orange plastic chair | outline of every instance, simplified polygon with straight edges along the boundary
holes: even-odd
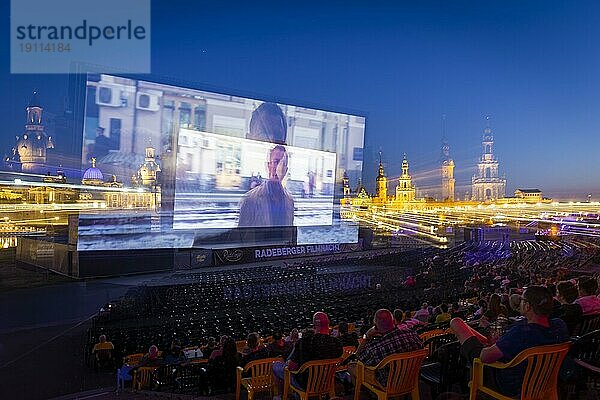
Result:
[[[342,361],[342,358],[330,359],[310,361],[305,363],[296,371],[290,371],[286,365],[284,371],[284,386],[282,400],[287,400],[291,389],[299,395],[301,400],[308,400],[309,397],[316,396],[329,395],[330,399],[335,397],[335,373],[338,366]],[[309,373],[305,389],[299,388],[291,383],[291,379],[292,375],[297,375],[305,372]]]
[[[240,400],[241,387],[244,387],[248,393],[248,400],[253,400],[255,392],[260,392],[269,391],[271,399],[273,396],[273,391],[275,386],[275,382],[273,372],[273,362],[279,361],[283,361],[283,359],[279,357],[262,359],[261,359],[250,362],[244,367],[237,367],[236,400]],[[250,376],[245,378],[243,377],[243,373],[247,372],[250,371]]]
[[[241,341],[236,341],[236,344],[237,352],[241,353],[244,348],[245,348],[247,344],[246,340],[239,340]]]
[[[145,353],[134,353],[136,354],[131,354],[124,357],[123,360],[123,364],[131,365],[135,365],[139,363],[143,357]]]
[[[344,346],[343,349],[342,357],[341,357],[344,362],[348,357],[356,352],[356,347],[354,346]],[[347,365],[341,365],[341,364],[337,367],[337,371],[344,371],[348,369]]]
[[[132,383],[132,388],[135,390],[139,390],[149,388],[151,388],[152,379],[155,371],[158,367],[139,367],[134,372]]]
[[[444,329],[433,329],[419,334],[419,336],[423,342],[424,341],[432,337],[444,334],[446,334],[446,330]]]
[[[428,353],[428,349],[421,349],[415,351],[393,354],[386,357],[373,367],[366,366],[360,360],[357,364],[356,375],[356,383],[354,396],[354,400],[359,400],[361,387],[365,387],[378,396],[378,400],[384,400],[393,396],[410,395],[412,400],[420,400],[419,387],[419,379],[420,369],[423,362]],[[387,383],[384,387],[376,379],[376,371],[385,367],[389,367]]]
[[[527,361],[527,367],[525,373],[521,390],[521,395],[516,399],[529,400],[558,400],[557,385],[557,380],[558,374],[561,364],[567,353],[571,344],[569,342],[560,344],[532,347],[521,352],[517,355],[507,364],[498,362],[490,363],[484,363],[478,358],[474,359],[473,364],[470,394],[470,399],[473,400],[477,398],[478,392],[482,392],[494,398],[502,400],[513,400],[514,398],[503,395],[484,385],[483,380],[483,370],[484,366],[500,369],[510,368]]]

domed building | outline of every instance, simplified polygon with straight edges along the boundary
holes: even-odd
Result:
[[[92,166],[85,171],[82,178],[82,184],[87,185],[102,186],[105,184],[103,175],[100,169],[96,167],[96,158],[92,158]]]
[[[19,160],[22,172],[40,173],[44,172],[47,159],[47,150],[55,148],[51,137],[47,136],[44,125],[42,123],[42,113],[43,109],[40,104],[38,93],[34,92],[26,109],[27,115],[27,120],[25,126],[25,131],[21,136],[17,136],[17,142],[13,152],[15,160]]]

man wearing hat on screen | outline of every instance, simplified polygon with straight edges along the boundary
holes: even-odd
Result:
[[[108,154],[111,147],[111,142],[110,138],[109,138],[104,135],[105,128],[99,126],[96,130],[97,137],[96,135],[95,143],[93,149],[94,157],[98,159],[102,158]]]

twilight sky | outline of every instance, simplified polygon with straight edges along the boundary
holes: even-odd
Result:
[[[343,1],[252,2],[152,0],[152,75],[198,82],[198,86],[291,103],[362,114],[367,117],[365,160],[363,175],[368,189],[373,189],[380,148],[388,176],[398,176],[403,152],[407,153],[416,184],[426,189],[438,183],[434,174],[441,148],[442,115],[446,115],[445,130],[456,165],[457,195],[463,197],[481,149],[480,143],[486,115],[490,115],[501,172],[507,176],[507,195],[519,187],[536,187],[557,198],[583,198],[590,192],[600,199],[600,176],[596,168],[600,146],[600,50],[600,3],[593,1],[423,1],[375,2]],[[24,108],[33,89],[38,90],[47,111],[59,114],[68,89],[65,75],[11,75],[9,71],[9,2],[1,3],[0,77],[0,154],[9,149],[24,123]]]

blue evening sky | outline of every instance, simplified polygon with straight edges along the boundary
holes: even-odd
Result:
[[[363,176],[368,189],[372,189],[381,148],[388,177],[398,176],[403,152],[407,153],[416,183],[426,189],[436,184],[435,170],[441,149],[442,115],[446,115],[446,134],[455,160],[458,195],[463,197],[477,160],[486,115],[490,115],[496,142],[495,151],[507,180],[507,195],[519,187],[536,187],[557,198],[584,197],[589,192],[600,198],[600,176],[596,168],[600,143],[600,3],[593,1],[414,1],[410,2],[306,1],[249,2],[156,0],[152,2],[152,74],[180,79],[235,92],[343,111],[354,110],[367,116],[366,146]],[[24,107],[33,89],[39,90],[46,109],[59,114],[68,89],[65,75],[9,75],[9,3],[3,1],[0,49],[3,55],[0,61],[0,153],[9,148],[24,123]]]

